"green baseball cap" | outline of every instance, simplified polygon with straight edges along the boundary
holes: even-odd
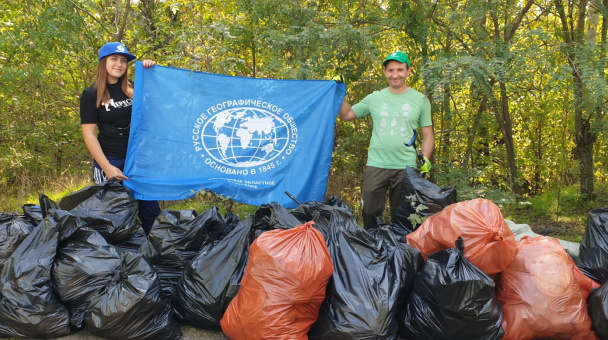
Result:
[[[408,67],[410,67],[410,61],[406,53],[402,52],[394,52],[387,56],[383,63],[383,66],[387,66],[386,65],[389,61],[393,60],[397,61],[401,63],[407,63]]]

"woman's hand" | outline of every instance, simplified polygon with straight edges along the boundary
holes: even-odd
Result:
[[[122,180],[129,180],[129,178],[123,174],[121,170],[114,166],[110,164],[107,168],[107,169],[104,168],[103,170],[107,178],[109,179],[113,178],[120,182],[122,182]]]
[[[155,61],[149,59],[145,59],[144,61],[143,59],[143,66],[146,68],[148,68],[156,64]]]

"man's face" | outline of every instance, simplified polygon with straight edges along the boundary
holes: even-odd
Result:
[[[385,69],[385,76],[389,83],[389,87],[394,88],[401,88],[405,86],[406,79],[410,74],[411,70],[406,63],[401,63],[395,60],[391,60],[386,64]]]

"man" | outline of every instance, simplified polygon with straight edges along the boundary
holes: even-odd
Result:
[[[403,144],[410,141],[413,136],[413,129],[421,128],[422,142],[422,152],[425,161],[421,168],[421,172],[428,172],[431,166],[429,160],[434,148],[434,137],[432,125],[430,102],[426,96],[408,86],[406,80],[411,73],[410,60],[404,52],[393,52],[383,62],[385,76],[389,84],[387,88],[379,91],[375,91],[367,96],[363,100],[352,107],[344,100],[339,111],[339,117],[345,121],[372,116],[373,127],[368,154],[367,167],[364,175],[362,199],[364,228],[375,227],[377,218],[381,216],[385,205],[385,196],[388,190],[391,216],[393,217],[398,208],[401,185],[404,177],[406,166],[416,167],[416,150]]]

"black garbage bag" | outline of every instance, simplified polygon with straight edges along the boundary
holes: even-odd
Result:
[[[594,331],[601,340],[608,340],[608,281],[599,288],[593,290],[590,295],[587,301],[589,315],[592,321]]]
[[[172,294],[172,305],[179,323],[210,330],[221,330],[220,321],[229,305],[238,292],[247,262],[251,243],[264,232],[268,230],[273,230],[280,226],[284,229],[290,229],[277,221],[287,217],[282,215],[272,217],[273,212],[283,213],[280,209],[270,209],[270,206],[264,205],[257,210],[254,216],[250,216],[240,223],[225,237],[204,247],[199,253],[186,267],[182,276],[175,287]]]
[[[409,220],[410,215],[415,214],[418,207],[424,205],[427,209],[421,209],[418,213],[421,217],[428,217],[440,211],[449,205],[457,202],[457,194],[456,187],[442,188],[423,178],[411,167],[406,167],[405,174],[402,184],[399,201],[400,203],[394,217],[391,222],[396,233],[402,236],[404,236],[412,232],[419,225],[415,225]]]
[[[35,226],[21,214],[0,212],[0,272],[4,266],[4,264],[19,245],[33,230]]]
[[[339,208],[345,209],[351,212],[352,214],[352,211],[349,206],[345,203],[339,198],[335,196],[330,196],[326,198],[325,203],[327,205]]]
[[[69,233],[68,229],[76,230],[84,225],[83,221],[72,215],[62,210],[50,210],[40,225],[31,232],[16,249],[6,263],[0,274],[0,337],[56,338],[68,335],[74,330],[71,326],[69,311],[59,300],[52,290],[51,279],[51,268],[56,255],[60,234]]]
[[[137,221],[138,203],[133,197],[129,189],[124,187],[114,179],[110,180],[101,184],[92,185],[70,194],[62,198],[58,203],[59,207],[86,221],[87,226],[97,231],[111,244],[115,244],[128,239],[138,232],[141,227]]]
[[[501,339],[505,334],[501,327],[502,319],[502,308],[496,297],[494,281],[470,262],[464,255],[464,241],[459,237],[456,242],[456,248],[451,248],[431,254],[422,270],[415,279],[414,287],[400,320],[400,335],[408,339],[460,339],[464,340],[483,339]]]
[[[139,340],[180,339],[182,336],[180,327],[173,317],[173,313],[168,299],[163,296],[159,279],[155,271],[145,258],[141,255],[123,252],[122,261],[104,292],[91,301],[84,318],[87,329],[91,334],[109,339],[135,339]]]
[[[284,229],[291,229],[298,225],[303,224],[284,207],[276,202],[272,202],[271,204],[263,204],[256,210],[254,222],[256,226],[253,227],[261,230]]]
[[[77,230],[71,235],[66,234],[61,237],[52,269],[52,285],[55,293],[70,312],[72,326],[79,328],[84,327],[83,320],[90,302],[101,294],[112,280],[115,272],[121,263],[120,251],[108,243],[97,231],[84,227]]]
[[[64,210],[66,209],[61,209],[57,203],[49,198],[48,196],[44,194],[40,194],[39,197],[39,201],[40,211],[43,219],[49,214],[51,209]]]
[[[198,216],[194,210],[163,210],[156,220],[146,240],[142,245],[139,252],[146,257],[155,269],[161,281],[163,292],[168,298],[182,275],[185,267],[201,250],[205,246],[226,236],[235,225],[228,225],[220,213],[218,208],[214,206]]]
[[[24,204],[22,207],[24,215],[24,218],[34,225],[35,226],[39,225],[41,221],[42,223],[43,217],[42,212],[40,206],[35,204]]]
[[[135,254],[138,253],[143,243],[147,240],[147,236],[143,228],[138,228],[136,233],[125,239],[115,244],[116,247],[123,251],[131,252]]]
[[[410,246],[394,232],[391,225],[386,224],[370,230],[369,231],[375,238],[384,240],[389,260],[390,272],[395,273],[396,281],[400,283],[399,293],[396,305],[396,313],[395,317],[398,317],[399,311],[403,310],[413,289],[416,276],[423,269],[425,262],[422,253],[417,249]]]
[[[320,231],[325,239],[327,239],[332,212],[338,208],[327,205],[323,202],[311,201],[300,205],[291,211],[291,213],[299,222],[300,225],[313,220],[315,223],[314,227]]]
[[[579,248],[579,261],[575,261],[582,272],[601,284],[608,282],[608,208],[599,208],[593,210],[588,213],[587,223],[587,227]]]
[[[237,294],[247,261],[248,250],[251,243],[255,238],[252,234],[253,217],[249,216],[246,220],[241,222],[223,239],[204,248],[186,267],[182,276],[175,287],[172,294],[172,306],[180,323],[200,328],[212,330],[221,330],[220,321],[230,302]]]
[[[395,234],[389,228],[381,227],[373,234],[358,226],[354,215],[346,209],[334,207],[328,223],[328,236],[326,240],[334,266],[334,272],[326,289],[326,297],[321,306],[318,318],[308,334],[310,339],[398,339],[397,307],[407,298],[417,271],[423,264],[422,255],[416,250],[398,241]]]
[[[299,220],[299,225],[313,220],[315,223],[314,227],[321,232],[325,239],[327,239],[331,221],[333,214],[338,210],[342,211],[338,214],[352,215],[354,217],[352,210],[338,198],[334,196],[330,196],[324,202],[312,201],[304,203],[300,205],[291,211],[291,214]],[[357,224],[356,219],[354,224]]]

